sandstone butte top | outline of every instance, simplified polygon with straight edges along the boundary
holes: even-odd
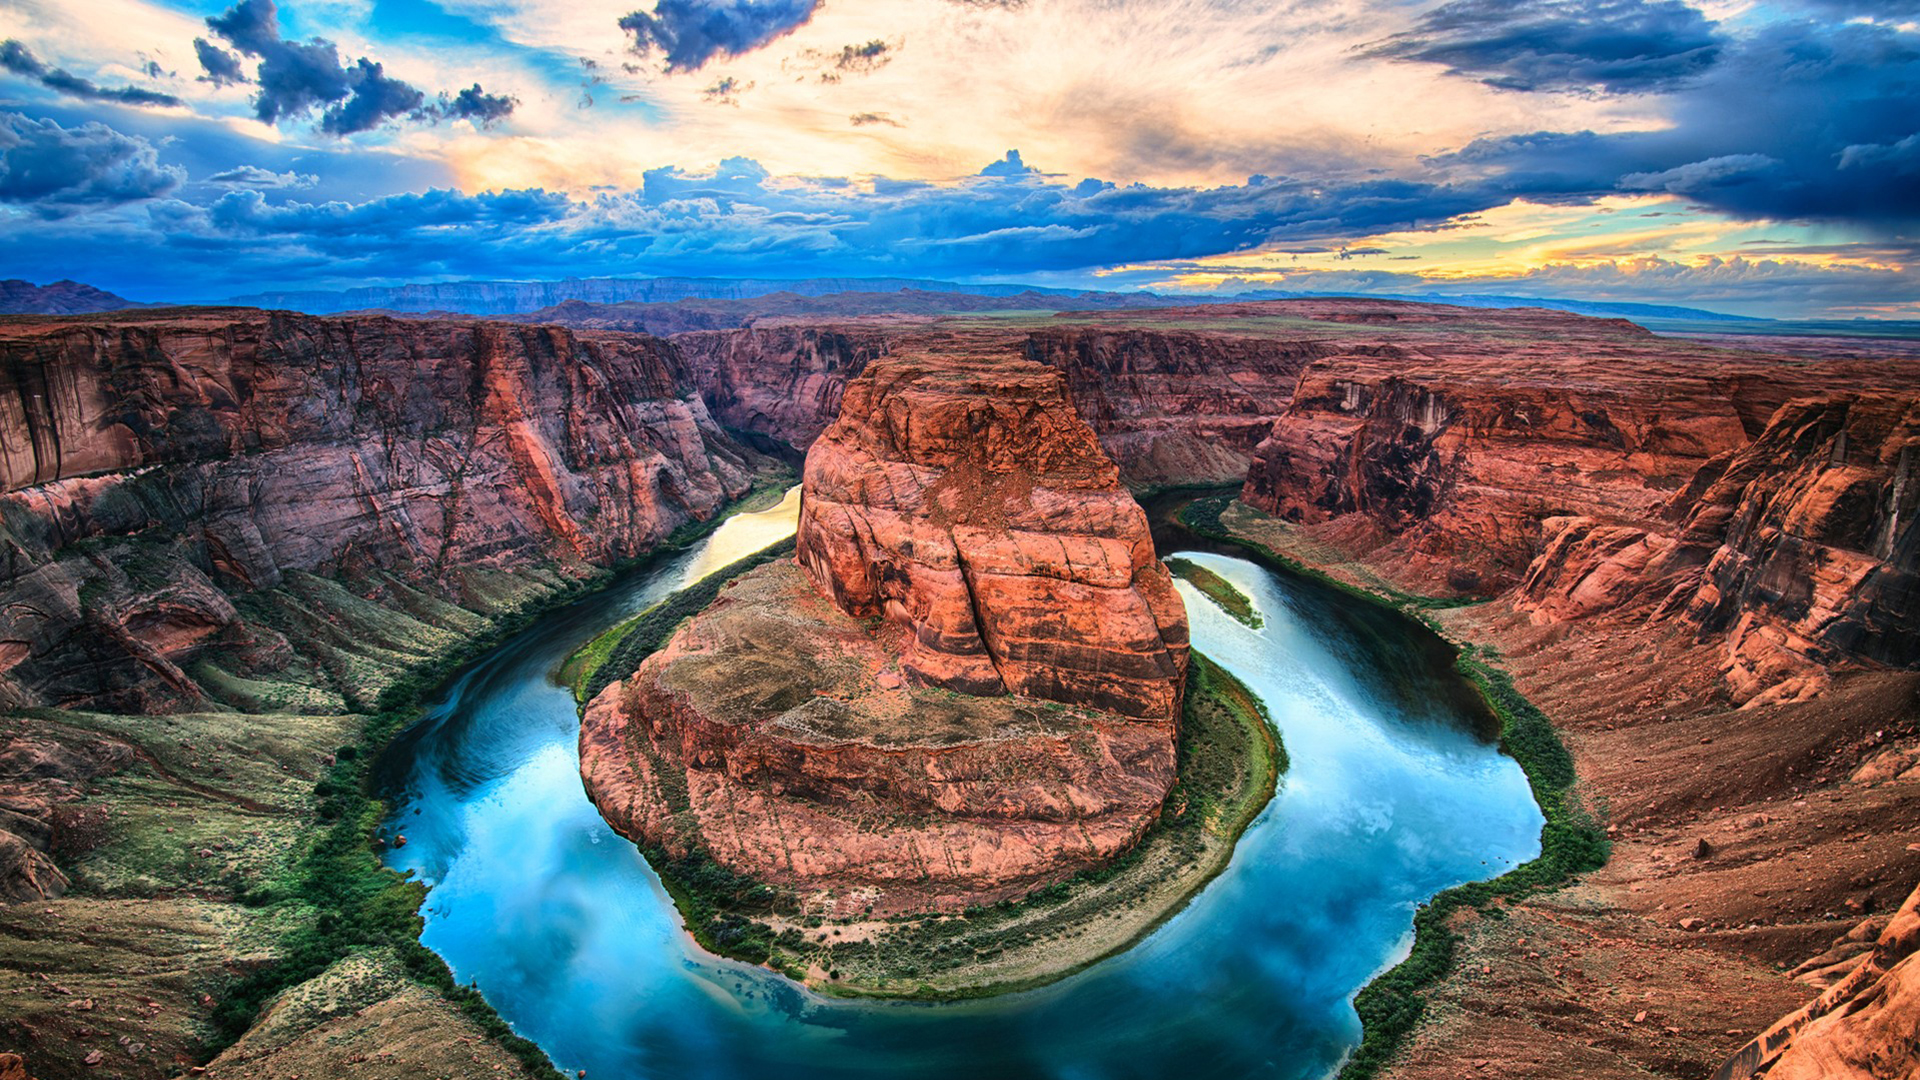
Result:
[[[1145,514],[1119,482],[1119,472],[1070,402],[1064,378],[1055,369],[1024,360],[926,354],[878,360],[847,387],[839,417],[813,445],[806,460],[797,557],[816,587],[850,616],[885,618],[909,631],[900,666],[911,681],[974,695],[1015,694],[1091,707],[1131,718],[1172,723],[1180,708],[1189,652],[1185,609],[1153,547]]]

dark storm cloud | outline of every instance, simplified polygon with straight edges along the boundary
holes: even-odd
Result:
[[[633,35],[633,51],[645,56],[661,53],[668,71],[695,71],[717,57],[735,56],[757,49],[807,23],[819,8],[822,0],[658,0],[651,12],[635,11],[618,20],[619,28]]]
[[[1912,156],[1920,130],[1920,35],[1885,25],[1799,21],[1770,25],[1726,48],[1716,66],[1670,100],[1670,126],[1659,130],[1605,134],[1540,132],[1480,140],[1431,162],[1445,170],[1473,172],[1520,197],[1581,200],[1612,190],[1656,190],[1683,194],[1700,205],[1741,217],[1850,222],[1898,232],[1920,227],[1920,184],[1914,181]]]
[[[158,164],[154,146],[144,139],[123,134],[97,122],[66,128],[52,120],[37,120],[15,113],[0,113],[0,202],[30,204],[45,216],[60,217],[88,206],[115,205],[160,197],[176,189],[185,177],[181,169]]]
[[[1444,65],[1453,74],[1470,76],[1499,88],[1532,91],[1596,88],[1616,93],[1657,91],[1672,88],[1713,65],[1723,42],[1714,25],[1696,9],[1672,0],[1455,0],[1426,13],[1412,30],[1391,37],[1366,51],[1371,56]]]
[[[518,100],[510,96],[486,94],[478,83],[448,98],[445,94],[437,110],[439,115],[454,119],[466,119],[480,126],[487,126],[510,115],[518,104]]]
[[[19,41],[10,39],[0,42],[0,67],[15,75],[33,80],[50,89],[79,99],[142,106],[175,106],[183,103],[176,96],[135,87],[101,87],[87,79],[75,76],[60,68],[49,68]]]
[[[218,86],[248,82],[241,59],[236,55],[209,42],[203,38],[195,38],[193,42],[197,58],[205,74],[198,77],[200,81],[206,81]]]
[[[425,94],[406,82],[387,76],[381,63],[362,57],[344,65],[334,42],[316,36],[304,42],[283,39],[273,0],[242,0],[223,14],[207,18],[207,26],[242,54],[258,61],[253,80],[260,88],[254,99],[255,114],[263,123],[274,124],[318,114],[317,127],[328,135],[343,136],[374,129],[391,120],[469,119],[477,125],[487,125],[513,112],[514,98],[485,94],[478,84],[436,104],[428,105]],[[221,83],[245,80],[238,60],[224,50],[197,40],[196,49],[209,81]]]

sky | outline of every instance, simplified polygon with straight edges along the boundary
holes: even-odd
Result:
[[[256,292],[425,281],[613,276],[906,277],[1172,292],[1498,293],[1670,304],[1781,318],[1920,318],[1920,0],[1278,0],[0,0],[0,278],[75,279],[137,299],[203,301]]]

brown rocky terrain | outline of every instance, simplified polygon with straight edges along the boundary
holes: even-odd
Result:
[[[1175,775],[1174,740],[1187,659],[1185,611],[1153,549],[1145,517],[1069,401],[1060,374],[1031,362],[919,355],[876,362],[848,385],[839,418],[808,452],[796,565],[765,567],[735,582],[624,681],[611,684],[588,705],[582,727],[581,771],[591,795],[617,830],[679,858],[696,851],[737,872],[796,891],[806,909],[833,915],[960,909],[1019,895],[1130,848],[1157,816]]]

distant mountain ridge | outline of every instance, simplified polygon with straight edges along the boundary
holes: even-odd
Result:
[[[1086,295],[1083,290],[1048,288],[1022,284],[970,284],[902,278],[729,279],[725,278],[660,277],[656,278],[585,278],[543,282],[483,281],[414,284],[335,291],[270,292],[232,298],[232,304],[270,308],[288,308],[314,314],[373,309],[410,313],[450,312],[486,316],[526,314],[574,300],[598,304],[641,303],[655,304],[697,300],[742,300],[783,292],[808,297],[850,292],[890,293],[904,290],[984,296],[1009,296],[1027,293],[1065,297]]]
[[[48,315],[87,314],[159,305],[133,301],[79,282],[63,280],[40,286],[21,279],[0,280],[0,314],[39,314]]]

